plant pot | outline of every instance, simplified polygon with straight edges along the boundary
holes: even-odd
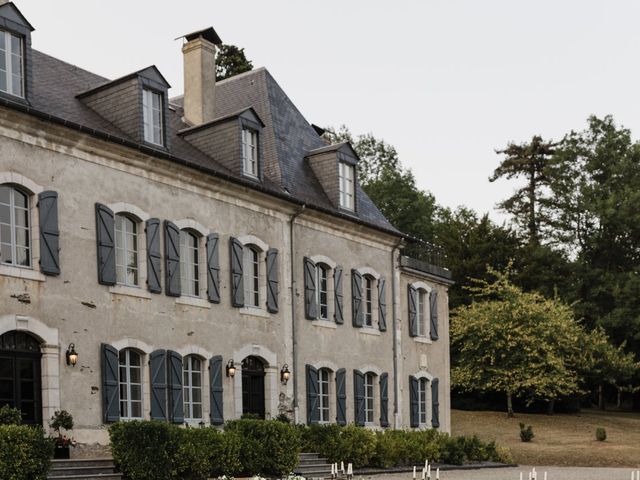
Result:
[[[70,447],[68,446],[62,446],[56,445],[54,451],[54,459],[69,459],[70,457]]]

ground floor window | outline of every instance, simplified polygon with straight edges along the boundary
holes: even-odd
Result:
[[[365,376],[364,387],[365,385],[365,423],[374,423],[374,383],[375,375],[372,373],[367,373]]]
[[[119,353],[120,419],[142,419],[142,361],[141,356],[137,351],[130,349],[123,349]]]
[[[329,406],[329,380],[330,374],[329,370],[325,369],[319,369],[318,388],[319,417],[319,422],[325,423],[329,422],[330,407]]]
[[[186,422],[195,421],[199,421],[203,419],[202,394],[202,363],[201,359],[193,355],[189,355],[184,358],[183,365],[184,410],[184,417]]]
[[[428,381],[425,377],[418,380],[418,408],[419,422],[422,426],[427,424],[427,395]]]

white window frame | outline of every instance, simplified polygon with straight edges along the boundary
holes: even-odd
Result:
[[[243,250],[243,278],[245,302],[245,307],[254,308],[260,308],[261,292],[260,293],[261,257],[261,251],[256,245],[246,245]]]
[[[0,226],[9,227],[10,237],[8,242],[3,238],[0,229],[0,244],[9,245],[11,252],[11,263],[6,262],[0,255],[0,263],[7,266],[25,269],[33,269],[33,263],[32,227],[31,216],[31,195],[26,191],[11,184],[0,184],[0,187],[9,188],[9,203],[3,203],[0,199],[0,204],[9,209],[9,225],[0,221]],[[16,217],[17,209],[26,213],[26,219],[27,223],[26,227],[17,226],[16,221]],[[18,249],[25,249],[27,257],[27,265],[20,265],[16,263]],[[18,245],[17,236],[18,229],[26,230],[26,245]],[[16,193],[22,195],[26,198],[26,207],[20,207],[16,205],[15,199]]]
[[[144,416],[144,406],[143,401],[144,397],[143,386],[143,373],[144,355],[136,350],[131,348],[127,348],[120,351],[118,361],[119,388],[118,392],[119,396],[119,411],[121,420],[141,420]],[[139,375],[140,383],[131,382],[131,369],[139,369]],[[132,386],[140,386],[140,397],[137,399],[132,399]],[[132,415],[133,403],[138,403],[140,406],[140,417],[135,417]],[[139,356],[139,365],[135,366],[131,365],[131,352]],[[122,390],[122,386],[125,386],[127,398],[123,400],[121,396]],[[125,369],[126,379],[121,378],[121,368]],[[121,363],[120,354],[125,353],[125,360],[124,364]],[[125,407],[126,412],[122,412],[123,402]]]
[[[203,359],[196,355],[191,354],[183,357],[183,388],[184,418],[186,423],[191,423],[195,424],[204,420],[204,407],[203,394],[204,376],[203,369],[204,363]],[[193,386],[193,378],[195,374],[200,374],[200,386]],[[194,391],[200,391],[200,401],[196,403],[193,399]],[[194,405],[200,405],[200,417],[194,416]],[[194,359],[200,361],[200,370],[194,369],[193,364]]]
[[[316,264],[316,270],[315,274],[316,278],[316,290],[317,320],[329,320],[329,276],[330,268],[323,264]],[[324,277],[324,290],[322,287],[323,275]],[[324,303],[321,302],[324,295]],[[323,305],[325,311],[323,316]]]
[[[201,273],[200,250],[200,239],[199,235],[187,229],[180,230],[180,257],[181,295],[199,298],[201,288],[200,279]],[[193,260],[190,256],[193,255]]]
[[[253,178],[258,178],[259,146],[258,132],[255,130],[250,128],[244,127],[241,135],[242,141],[243,174]]]
[[[123,212],[115,213],[114,219],[115,227],[114,231],[115,235],[116,263],[116,274],[117,284],[126,286],[139,288],[141,282],[140,259],[140,242],[141,238],[139,221],[131,216]],[[127,225],[126,220],[130,221],[136,231],[130,233],[125,229],[118,229],[118,216],[123,219],[123,226]],[[135,266],[127,266],[127,260],[129,252],[135,254]],[[135,270],[136,281],[132,283],[128,282],[128,273],[129,269]],[[127,237],[131,234],[135,241],[135,248],[129,248]],[[122,264],[118,264],[117,251],[122,249]],[[123,269],[123,278],[118,280],[118,268]]]
[[[325,368],[318,369],[318,397],[319,419],[319,423],[330,423],[330,408],[331,410],[330,389],[331,373],[329,369]]]
[[[355,178],[355,166],[343,162],[339,162],[339,194],[340,196],[339,201],[340,207],[351,211],[355,210],[354,206]]]
[[[24,40],[22,36],[5,30],[0,30],[0,34],[3,34],[5,38],[5,65],[6,69],[5,73],[5,77],[7,88],[6,90],[2,90],[3,92],[17,97],[24,98],[25,82],[25,76],[24,72],[25,68],[24,63]],[[13,92],[13,75],[14,77],[12,57],[14,55],[12,51],[12,36],[18,39],[20,46],[20,53],[19,57],[20,61],[20,93]]]
[[[412,288],[416,290],[416,326],[417,336],[413,338],[415,341],[423,343],[431,343],[430,336],[430,302],[429,298],[432,288],[432,287],[422,281],[418,281],[411,284]]]
[[[374,284],[376,280],[372,277],[366,274],[363,278],[363,298],[362,302],[363,306],[363,326],[369,328],[374,328],[374,320],[373,316],[374,308],[374,294],[375,286]]]
[[[376,377],[375,373],[371,372],[364,373],[364,404],[365,424],[373,424],[375,416],[375,381]]]
[[[143,88],[142,93],[143,115],[143,133],[145,142],[160,146],[164,146],[163,103],[163,96],[160,92],[147,88]],[[159,107],[156,109],[153,105],[153,98],[157,98]],[[155,112],[159,120],[159,124],[157,126],[154,121],[156,117]],[[158,142],[153,138],[157,130],[158,134]]]
[[[429,380],[423,377],[417,379],[418,383],[418,414],[419,424],[422,426],[428,425],[429,415],[429,410],[428,408],[429,404],[428,400],[429,388]]]

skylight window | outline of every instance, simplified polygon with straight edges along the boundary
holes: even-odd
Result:
[[[23,60],[23,43],[21,37],[6,31],[0,31],[0,91],[20,97],[24,97]]]

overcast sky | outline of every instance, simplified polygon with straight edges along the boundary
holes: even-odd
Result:
[[[534,0],[350,1],[158,0],[67,0],[61,1],[19,0],[15,2],[35,28],[32,38],[34,48],[113,79],[155,63],[172,86],[170,96],[182,94],[182,59],[177,36],[212,25],[224,42],[242,46],[256,67],[265,65],[309,121],[322,126],[346,124],[355,133],[370,132],[396,146],[403,164],[413,169],[420,187],[432,192],[439,203],[452,207],[463,204],[500,219],[493,206],[512,191],[513,185],[506,182],[489,183],[487,179],[500,159],[493,151],[511,141],[525,141],[536,133],[556,140],[572,129],[582,129],[589,114],[610,115],[637,134],[640,128],[640,1]]]

